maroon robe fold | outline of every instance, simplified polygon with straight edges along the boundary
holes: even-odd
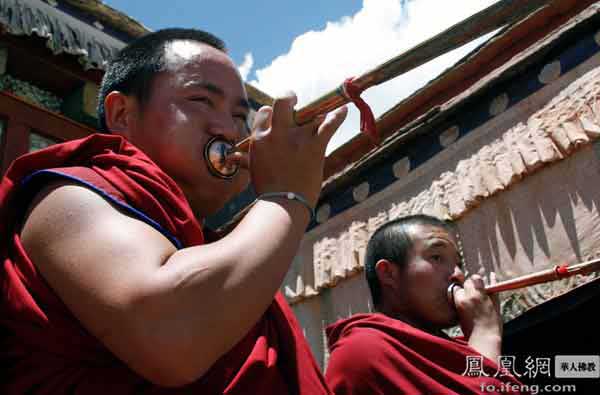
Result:
[[[69,179],[95,191],[130,214],[154,227],[180,248],[204,244],[204,236],[201,228],[179,187],[144,154],[119,136],[97,134],[86,138],[57,145],[23,156],[15,161],[0,184],[0,333],[0,395],[48,395],[79,394],[83,395],[164,394],[292,394],[304,395],[330,394],[296,320],[281,294],[277,293],[272,304],[247,335],[229,352],[219,359],[203,377],[193,384],[177,389],[167,389],[156,386],[143,379],[110,353],[101,343],[85,330],[44,280],[22,246],[19,237],[19,224],[30,201],[39,189],[53,179]]]
[[[347,319],[341,320],[327,328],[329,347],[331,352],[325,380],[336,395],[378,395],[382,394],[407,395],[458,395],[481,394],[524,394],[529,392],[521,392],[521,383],[506,370],[494,377],[498,371],[496,363],[484,357],[462,340],[438,337],[381,314],[357,314]],[[467,372],[467,357],[482,357],[482,370],[485,375],[471,377],[462,374]],[[468,371],[479,374],[479,369],[475,369],[471,366]],[[493,387],[497,391],[489,391]]]

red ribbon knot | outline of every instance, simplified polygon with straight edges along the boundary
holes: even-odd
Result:
[[[381,139],[377,131],[374,114],[369,106],[360,96],[363,90],[354,83],[354,76],[345,80],[343,84],[343,90],[348,99],[352,101],[358,109],[360,113],[360,130],[368,136],[375,145],[380,145]]]

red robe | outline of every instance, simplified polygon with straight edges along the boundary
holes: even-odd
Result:
[[[24,156],[15,161],[0,184],[0,298],[0,395],[51,395],[74,394],[89,395],[158,394],[290,394],[306,395],[330,394],[296,320],[281,294],[277,293],[272,304],[249,333],[229,352],[219,359],[203,377],[195,383],[179,389],[167,389],[156,386],[143,379],[110,353],[107,348],[83,328],[45,281],[21,245],[18,228],[28,204],[39,189],[50,180],[69,179],[96,191],[133,216],[149,224],[166,236],[179,248],[204,244],[203,232],[180,188],[147,157],[121,137],[109,135],[93,135],[87,138],[58,145]]]
[[[471,377],[462,374],[467,372],[467,357],[482,357],[463,340],[438,337],[382,314],[358,314],[327,327],[329,347],[331,352],[326,374],[327,383],[336,395],[377,395],[384,394],[403,395],[458,395],[481,394],[526,394],[519,391],[520,382],[511,375],[504,376],[509,370],[502,371],[497,377],[492,377],[499,371],[496,363],[483,356],[482,370],[488,376]],[[471,366],[469,372],[480,372]],[[490,391],[492,387],[497,391]]]

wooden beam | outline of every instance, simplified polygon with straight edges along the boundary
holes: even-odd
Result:
[[[62,140],[68,140],[81,138],[93,133],[97,133],[97,130],[81,124],[59,114],[54,113],[23,100],[15,96],[5,92],[0,92],[0,116],[10,121],[14,121],[25,124],[30,128],[41,132],[49,136]]]
[[[550,5],[552,0],[502,0],[456,24],[444,31],[377,67],[356,80],[357,84],[369,82],[369,86],[380,84],[396,76],[403,74],[466,44],[484,35],[502,27],[520,21],[538,9]]]

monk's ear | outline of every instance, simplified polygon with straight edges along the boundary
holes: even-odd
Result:
[[[137,102],[133,96],[130,96],[118,91],[111,91],[105,98],[104,104],[105,114],[105,119],[108,131],[115,134],[123,135],[126,137],[130,137],[130,133],[137,113]]]
[[[398,284],[397,275],[398,277],[398,266],[392,262],[386,259],[380,259],[375,266],[375,270],[379,281],[381,285],[389,286],[394,287]]]

